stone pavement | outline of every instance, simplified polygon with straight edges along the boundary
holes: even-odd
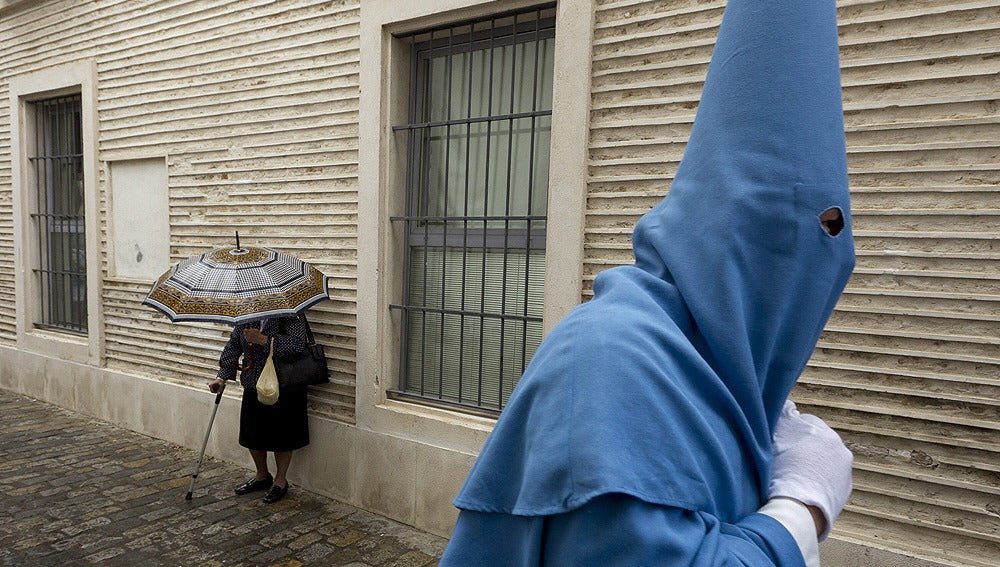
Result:
[[[319,566],[419,567],[436,565],[447,540],[293,486],[285,499],[269,506],[261,502],[262,493],[238,497],[231,489],[248,475],[247,469],[205,457],[192,500],[185,500],[198,452],[136,433],[20,395],[0,389],[0,566],[74,566],[211,567],[253,565],[280,567]]]

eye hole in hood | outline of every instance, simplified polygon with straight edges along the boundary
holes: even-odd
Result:
[[[830,235],[835,237],[842,231],[845,225],[842,210],[838,207],[831,207],[822,213],[819,218],[820,223],[823,229]]]

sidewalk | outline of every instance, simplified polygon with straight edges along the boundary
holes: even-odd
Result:
[[[436,565],[447,540],[292,486],[288,496],[274,505],[262,504],[260,493],[237,497],[231,489],[249,474],[246,469],[205,457],[192,500],[185,500],[198,452],[139,434],[26,397],[0,389],[0,566],[77,566],[208,567],[254,565],[281,567],[318,566],[422,567]]]

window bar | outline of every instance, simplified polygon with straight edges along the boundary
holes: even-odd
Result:
[[[424,312],[434,314],[442,314],[458,316],[480,316],[480,311],[471,311],[448,308],[425,307],[413,306],[405,306],[393,305],[392,308],[407,309],[418,312]],[[484,313],[483,316],[488,319],[500,321],[500,320],[519,321],[522,319],[522,315],[514,314]],[[540,318],[535,317],[530,319],[540,322]]]
[[[427,300],[429,252],[429,195],[431,151],[430,141],[431,133],[431,128],[422,128],[421,145],[421,172],[418,189],[419,193],[417,201],[420,215],[425,218],[422,222],[424,231],[423,246],[424,260],[422,264],[422,294],[421,305],[423,309],[421,320],[421,339],[420,390],[421,396],[426,395],[427,343]],[[432,104],[433,86],[433,66],[434,32],[432,31],[429,39],[426,60],[426,67],[423,73],[426,78],[424,95],[422,101],[421,117],[428,121],[432,118],[433,110]]]
[[[57,249],[63,254],[56,254],[55,263],[50,257],[50,266],[56,279],[55,293],[52,299],[55,306],[54,323],[58,326],[63,325],[65,320],[65,310],[64,301],[60,301],[65,296],[65,239],[61,235],[63,217],[61,207],[64,207],[62,186],[63,180],[59,157],[63,150],[62,146],[63,126],[61,119],[63,100],[57,99],[53,104],[52,110],[54,118],[54,138],[53,151],[51,159],[54,166],[53,203],[53,236],[55,240],[54,247],[50,248],[50,255]]]
[[[480,308],[480,342],[478,368],[479,379],[477,397],[477,405],[481,406],[483,401],[483,378],[485,335],[485,307],[487,264],[487,237],[489,218],[489,181],[492,128],[492,121],[487,121],[486,126],[485,169],[484,176],[485,180],[483,191],[483,223],[481,281]],[[489,59],[489,69],[487,105],[487,115],[492,115],[493,89],[495,54],[494,44],[496,27],[496,20],[490,20],[490,30],[488,43]]]
[[[78,320],[74,291],[78,278],[78,272],[74,260],[76,256],[76,233],[74,232],[76,216],[73,206],[75,199],[74,171],[75,167],[75,143],[74,124],[75,114],[68,98],[64,102],[65,113],[63,117],[66,151],[67,157],[63,158],[63,170],[65,202],[64,238],[67,250],[66,262],[67,276],[66,311],[66,327],[75,330]]]
[[[45,107],[43,103],[36,103],[35,108],[36,125],[35,132],[37,139],[36,144],[38,152],[35,158],[38,164],[39,176],[36,180],[38,193],[38,210],[36,214],[38,237],[38,257],[36,261],[38,268],[38,283],[44,293],[39,293],[39,301],[41,305],[41,319],[37,322],[43,324],[48,321],[49,313],[49,275],[45,268],[45,262],[48,257],[45,252],[48,246],[48,219],[46,215],[49,209],[49,197],[48,188],[51,181],[48,169],[50,164],[45,158],[47,154],[45,134],[48,129],[48,122],[45,112]]]
[[[59,164],[60,178],[59,190],[62,202],[61,206],[59,227],[62,253],[62,287],[63,291],[60,297],[60,301],[63,311],[60,323],[63,329],[72,327],[73,322],[72,305],[72,285],[74,280],[72,238],[70,231],[70,224],[72,219],[69,204],[71,197],[70,181],[67,169],[71,147],[71,131],[69,107],[69,99],[60,99],[59,112],[61,123],[61,142],[64,146],[56,159]]]
[[[54,154],[56,117],[52,113],[49,104],[42,103],[45,121],[44,127],[45,144],[43,156],[46,166],[46,208],[43,212],[45,221],[46,239],[45,255],[41,262],[48,282],[49,294],[46,298],[48,314],[44,323],[50,324],[55,322],[57,314],[54,310],[57,306],[54,300],[56,295],[57,283],[51,262],[52,256],[53,239],[55,231],[55,220],[53,216],[57,204],[54,189],[57,179],[54,163],[50,158]]]
[[[69,151],[68,145],[66,108],[67,104],[66,99],[60,99],[56,106],[56,113],[59,124],[57,129],[59,147],[53,161],[57,164],[58,180],[55,189],[57,193],[58,205],[56,210],[57,218],[56,226],[59,236],[60,261],[58,266],[60,282],[60,291],[59,296],[60,316],[57,322],[60,327],[66,328],[70,320],[70,304],[67,300],[71,278],[69,258],[71,254],[68,231],[68,193],[65,166],[66,160],[65,156]]]
[[[416,215],[410,216],[404,215],[396,216],[392,216],[390,220],[397,221],[413,220],[417,222],[426,220],[440,223],[447,219],[455,221],[460,221],[465,219],[471,222],[481,222],[484,216],[480,213],[475,213],[465,217],[458,215],[454,215],[447,217],[436,215]],[[546,219],[543,215],[522,215],[512,214],[510,217],[511,221],[523,220],[531,220],[535,222],[540,222]],[[497,221],[503,219],[493,219]]]
[[[47,155],[47,160],[51,167],[51,177],[48,189],[48,196],[50,200],[48,212],[49,217],[49,246],[47,250],[47,258],[52,295],[49,299],[51,310],[50,315],[51,323],[58,325],[61,314],[59,307],[58,296],[61,283],[58,270],[57,257],[53,252],[58,246],[58,225],[59,199],[58,188],[59,180],[58,163],[53,157],[59,153],[59,126],[57,102],[53,101],[47,108],[47,112],[50,117],[50,128],[51,146]]]
[[[401,310],[400,375],[409,377],[409,363],[410,359],[409,346],[409,328],[411,316],[409,307],[412,303],[410,288],[411,279],[410,274],[412,242],[411,233],[413,221],[409,217],[414,213],[414,182],[413,165],[416,161],[416,131],[411,129],[407,132],[408,140],[408,163],[405,182],[406,190],[404,206],[408,216],[404,223],[404,232],[403,295],[403,304],[405,308]],[[415,35],[410,37],[411,54],[410,79],[409,83],[411,91],[408,113],[411,120],[416,117],[416,107],[417,103],[416,88],[418,79],[417,66],[419,55],[416,51]]]
[[[59,323],[62,328],[69,328],[72,324],[72,292],[73,272],[71,259],[73,254],[72,245],[72,236],[69,231],[71,220],[69,206],[70,192],[67,165],[71,150],[70,137],[70,118],[68,109],[69,105],[68,100],[64,98],[59,100],[58,113],[61,122],[60,129],[60,141],[61,147],[55,159],[58,164],[59,176],[59,183],[57,187],[60,198],[59,219],[58,226],[60,237],[62,262],[60,266],[61,284],[60,304],[63,311]]]
[[[59,189],[62,201],[61,215],[59,224],[63,255],[63,260],[61,268],[63,272],[63,292],[60,299],[63,307],[63,316],[60,322],[64,329],[73,325],[72,300],[72,285],[74,280],[72,259],[73,253],[70,225],[72,220],[70,207],[71,191],[67,166],[71,149],[70,137],[71,131],[68,99],[62,99],[60,103],[61,133],[63,146],[60,156],[56,158],[59,164],[60,176]]]
[[[468,122],[465,126],[466,130],[466,154],[464,188],[462,272],[461,308],[464,312],[466,308],[467,271],[468,253],[469,204],[470,188],[471,158],[471,133],[472,123]],[[468,65],[468,82],[466,108],[466,119],[472,119],[472,95],[474,84],[474,56],[473,43],[475,24],[469,23],[469,45],[467,53]],[[458,402],[462,404],[464,391],[464,358],[460,357],[458,383]],[[465,328],[466,316],[460,316],[459,352],[463,354],[465,346]]]
[[[469,123],[481,123],[503,121],[512,119],[527,118],[537,115],[551,115],[551,110],[546,111],[506,113],[488,116],[461,118],[446,120],[427,120],[400,125],[391,126],[394,132],[405,130],[422,129],[430,127],[437,127],[461,125]]]
[[[66,229],[68,233],[67,244],[69,251],[67,262],[69,270],[68,281],[69,279],[68,327],[74,330],[80,330],[80,311],[75,292],[80,281],[80,265],[74,260],[78,257],[79,247],[78,229],[79,225],[79,216],[76,211],[76,153],[77,149],[76,136],[76,118],[75,105],[67,100],[67,113],[65,117],[68,151],[71,156],[66,158],[66,166],[67,192]]]
[[[74,291],[78,278],[74,259],[76,255],[76,218],[74,205],[75,199],[75,186],[74,182],[75,170],[75,138],[73,121],[75,117],[68,99],[64,103],[65,108],[64,123],[64,128],[67,157],[63,158],[64,184],[65,205],[64,236],[67,246],[66,266],[67,270],[67,303],[66,326],[75,330],[78,320],[78,313]]]
[[[443,171],[444,183],[443,192],[442,215],[445,219],[443,223],[443,236],[441,248],[442,258],[441,277],[441,304],[442,310],[446,305],[447,275],[447,235],[449,222],[448,217],[448,198],[450,179],[450,169],[451,125],[446,126],[444,139],[445,151]],[[454,28],[449,27],[448,46],[445,63],[446,74],[447,102],[446,119],[450,120],[452,111],[452,77]],[[441,315],[440,319],[439,336],[440,336],[438,385],[439,399],[444,397],[444,374],[445,364],[444,360],[445,344],[445,315]]]
[[[50,267],[53,271],[57,283],[55,296],[53,300],[56,310],[54,323],[58,326],[63,327],[67,319],[65,298],[67,277],[66,262],[66,240],[64,236],[65,224],[65,180],[63,163],[65,128],[64,99],[56,99],[51,107],[55,122],[53,151],[50,158],[54,167],[53,202],[53,234],[55,238],[55,246],[49,251],[53,255]]]
[[[526,222],[527,238],[524,269],[524,290],[525,298],[523,308],[524,319],[522,327],[521,370],[522,374],[527,366],[527,346],[530,285],[531,235],[532,222],[530,217]],[[534,213],[533,204],[535,143],[536,125],[536,117],[531,118],[529,145],[528,181],[527,202],[527,212],[529,217]],[[537,111],[538,99],[538,75],[539,57],[541,46],[539,34],[540,30],[541,9],[537,9],[536,14],[534,36],[534,60],[532,98],[531,108],[532,112]]]
[[[78,190],[76,194],[80,201],[79,210],[81,227],[79,233],[81,248],[84,252],[84,267],[89,266],[90,259],[86,254],[86,179],[84,175],[85,164],[83,147],[83,109],[81,96],[81,104],[77,107],[78,117],[76,122],[78,141],[78,156],[79,164],[77,171],[80,177]],[[81,305],[82,311],[81,330],[88,331],[89,327],[87,317],[89,310],[85,300]],[[87,292],[83,298],[89,297],[89,289],[86,284],[87,271],[85,268],[81,273],[81,288]]]
[[[75,240],[74,225],[75,218],[72,204],[74,200],[73,190],[73,160],[71,156],[73,151],[72,115],[68,99],[63,100],[63,131],[65,147],[63,153],[65,157],[60,158],[63,181],[61,185],[64,203],[63,218],[61,223],[63,239],[66,245],[66,251],[64,265],[66,272],[66,290],[63,301],[66,309],[64,327],[73,329],[76,322],[75,305],[73,291],[76,280],[75,269],[73,260]]]
[[[82,112],[82,99],[80,107],[74,106],[73,112],[74,116],[73,124],[74,132],[74,151],[75,155],[72,170],[73,174],[72,187],[74,199],[74,206],[72,210],[77,219],[75,231],[77,242],[77,249],[82,254],[84,262],[81,269],[76,270],[80,289],[86,291],[86,268],[87,264],[86,249],[86,229],[83,177]],[[77,323],[77,330],[84,332],[87,328],[87,314],[86,293],[83,292],[78,310]]]
[[[511,206],[511,194],[512,184],[515,122],[511,118],[508,122],[508,137],[506,183],[503,240],[503,250],[501,292],[501,313],[506,314],[507,310],[507,278],[509,250],[509,241]],[[515,107],[516,88],[517,82],[517,62],[516,53],[518,45],[517,40],[517,13],[513,17],[512,31],[513,39],[510,46],[511,76],[509,113],[513,114]],[[499,408],[503,408],[503,380],[505,371],[504,360],[506,342],[506,320],[501,319],[500,326],[499,378],[497,403]]]
[[[46,220],[43,216],[47,206],[47,200],[44,191],[47,186],[47,177],[45,171],[46,163],[43,157],[44,153],[43,149],[44,139],[43,127],[44,123],[43,106],[40,102],[34,105],[35,165],[35,183],[36,193],[35,216],[38,249],[36,262],[38,266],[37,279],[39,287],[39,298],[48,298],[47,276],[43,270],[44,266],[43,262],[45,257],[43,253],[46,241],[45,234]],[[45,322],[48,315],[46,309],[48,299],[41,299],[41,323]]]
[[[49,293],[45,299],[46,303],[47,313],[44,323],[49,324],[53,323],[55,317],[53,299],[55,295],[55,288],[56,284],[52,270],[51,261],[52,240],[54,229],[54,221],[52,214],[55,204],[55,196],[53,192],[53,186],[55,182],[55,173],[53,169],[53,163],[49,157],[52,153],[54,122],[54,118],[51,114],[47,105],[42,106],[45,121],[44,128],[45,144],[43,156],[46,172],[46,185],[44,189],[46,197],[46,208],[43,212],[45,224],[45,255],[42,263]]]
[[[69,182],[66,169],[67,157],[70,151],[68,110],[69,104],[68,99],[62,98],[56,105],[56,114],[59,118],[59,137],[60,147],[55,157],[59,174],[59,183],[55,186],[58,193],[59,205],[56,210],[57,218],[56,227],[59,231],[59,249],[60,253],[59,272],[59,295],[57,299],[60,310],[59,325],[64,328],[71,326],[72,320],[73,292],[72,285],[73,281],[72,266],[70,259],[73,255],[72,242],[73,235],[69,233]]]
[[[56,228],[59,236],[58,243],[60,252],[59,257],[60,261],[57,266],[59,278],[59,295],[57,299],[60,310],[57,324],[65,329],[70,319],[69,310],[70,305],[67,301],[69,282],[71,278],[68,259],[71,253],[67,231],[68,212],[67,207],[68,191],[66,185],[65,156],[68,152],[66,109],[67,104],[66,99],[59,99],[56,105],[58,144],[57,152],[53,159],[58,173],[55,188],[57,197],[56,218]]]

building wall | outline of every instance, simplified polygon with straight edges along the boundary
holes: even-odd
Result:
[[[455,517],[450,501],[492,427],[492,420],[387,398],[397,372],[398,325],[388,308],[400,291],[399,242],[387,219],[400,210],[403,155],[389,127],[405,109],[407,55],[392,35],[530,4],[526,1],[442,0],[436,2],[268,0],[149,0],[143,3],[0,0],[0,385],[193,448],[200,446],[212,399],[203,391],[229,330],[210,324],[174,325],[140,303],[152,281],[116,259],[113,171],[138,163],[164,164],[171,262],[232,241],[238,229],[243,243],[273,245],[313,262],[330,277],[332,298],[309,312],[311,324],[330,356],[334,383],[310,390],[312,445],[297,456],[291,482],[447,536]],[[855,493],[823,553],[827,565],[993,565],[1000,549],[1000,395],[996,229],[1000,125],[1000,0],[901,2],[889,0],[839,1],[845,110],[858,267],[793,398],[834,425],[855,453]],[[545,325],[549,329],[575,304],[590,297],[593,277],[604,268],[632,262],[630,235],[636,219],[667,193],[693,119],[725,0],[597,0],[558,3],[551,181],[547,263]],[[93,196],[96,325],[81,357],[62,355],[80,346],[32,329],[24,320],[24,273],[19,271],[17,93],[43,83],[61,68],[92,77],[95,128]],[[236,442],[238,393],[226,394],[209,446],[211,455],[250,464]]]
[[[381,274],[397,268],[379,249],[360,242],[360,214],[379,215],[384,196],[377,188],[369,200],[359,199],[359,163],[361,9],[359,2],[293,0],[248,2],[154,1],[139,3],[5,0],[0,5],[0,251],[0,386],[194,448],[200,445],[212,399],[204,390],[229,329],[209,324],[173,324],[141,303],[153,278],[133,275],[143,266],[118,254],[115,202],[117,172],[165,171],[169,228],[165,240],[171,262],[233,241],[238,229],[243,243],[272,245],[310,261],[330,277],[331,300],[309,310],[313,329],[328,351],[334,383],[310,390],[311,446],[297,454],[291,482],[444,535],[449,533],[457,513],[450,503],[491,427],[493,421],[386,400],[382,369],[396,359],[380,340],[395,335],[375,322],[387,319]],[[97,315],[87,338],[73,337],[35,327],[24,312],[36,299],[25,284],[32,277],[20,252],[26,239],[25,186],[20,139],[23,100],[74,85],[85,92],[84,114],[91,117],[93,179],[87,181],[92,249],[91,313]],[[372,75],[371,93],[379,93],[386,21],[414,27],[442,9],[451,16],[489,12],[489,2],[455,2],[435,7],[368,2]],[[573,99],[580,111],[561,115],[552,130],[579,140],[562,173],[579,212],[549,223],[580,241],[586,96],[571,72],[558,100]],[[579,301],[579,255],[568,254],[551,263],[550,288],[570,291],[552,294],[545,313],[550,325]],[[209,455],[250,464],[236,443],[238,390],[226,392],[208,448]],[[377,242],[385,238],[386,218],[367,216],[367,234]],[[559,59],[570,66],[581,45],[565,35]],[[590,12],[582,4],[565,9],[590,30]],[[371,151],[380,156],[381,126],[373,121]],[[370,163],[369,178],[380,184],[380,163]],[[357,336],[366,332],[376,340],[358,345]],[[372,95],[366,109],[381,106],[379,95]],[[134,215],[150,213],[141,203]],[[374,312],[357,307],[368,300]]]
[[[151,1],[139,3],[5,0],[0,3],[0,385],[152,435],[194,447],[200,446],[210,407],[203,385],[216,374],[218,354],[230,330],[215,324],[174,324],[141,303],[153,280],[137,264],[123,265],[109,235],[118,233],[123,220],[139,218],[138,231],[164,232],[140,218],[154,209],[169,216],[168,233],[150,235],[164,250],[147,250],[146,258],[180,259],[209,248],[233,243],[238,230],[243,243],[275,246],[314,263],[330,278],[331,300],[310,310],[311,327],[328,352],[333,383],[311,389],[309,401],[314,442],[298,461],[294,482],[355,503],[354,443],[356,352],[359,5],[357,1]],[[87,181],[91,321],[87,338],[35,329],[25,312],[34,301],[23,259],[29,252],[23,201],[29,199],[19,138],[26,128],[21,98],[46,95],[71,84],[83,92],[89,175]],[[166,210],[139,202],[132,211],[114,210],[114,173],[144,162],[165,173],[145,185],[167,188]],[[208,452],[238,462],[249,462],[234,440],[238,389],[231,389],[221,407]]]
[[[216,325],[174,325],[141,304],[151,279],[122,276],[110,260],[114,243],[108,239],[110,172],[115,165],[145,159],[165,160],[169,198],[169,256],[174,262],[211,247],[233,243],[238,230],[243,243],[274,246],[316,264],[330,278],[331,301],[310,310],[311,327],[327,348],[333,373],[332,384],[314,389],[309,403],[314,412],[349,423],[354,419],[357,242],[358,1],[308,1],[280,2],[71,2],[15,3],[3,12],[1,75],[9,79],[66,63],[91,61],[95,69],[97,129],[97,229],[100,282],[99,292],[101,363],[110,369],[187,383],[216,373],[218,351],[229,333]],[[0,248],[0,344],[17,345],[14,306],[14,246],[10,229],[3,232]],[[8,82],[0,82],[0,156],[0,227],[14,225]]]
[[[916,556],[942,557],[969,565],[990,565],[1000,558],[1000,386],[997,229],[995,223],[1000,182],[1000,114],[997,106],[1000,2],[889,5],[860,3],[844,6],[842,22],[845,113],[859,265],[796,394],[804,403],[823,408],[823,416],[841,430],[856,456],[854,495],[840,533],[852,541],[894,541],[896,548]]]

